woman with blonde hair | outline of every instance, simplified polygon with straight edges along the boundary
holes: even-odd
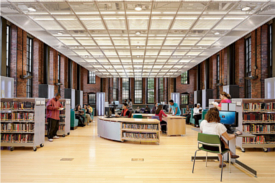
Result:
[[[212,104],[219,110],[221,110],[221,107],[222,103],[231,103],[231,102],[230,98],[231,100],[231,95],[225,92],[221,92],[223,93],[220,93],[220,98],[221,100],[220,104],[214,103]]]

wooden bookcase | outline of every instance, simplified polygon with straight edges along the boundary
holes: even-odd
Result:
[[[45,124],[45,99],[41,98],[1,98],[1,103],[0,107],[1,113],[1,147],[10,147],[10,150],[13,151],[15,147],[33,147],[33,150],[36,151],[38,146],[43,147],[45,139],[45,132],[44,128]]]
[[[57,135],[65,137],[66,135],[70,135],[70,99],[59,99],[60,103],[64,106],[64,110],[60,111],[60,115],[59,130],[57,131]],[[47,126],[46,111],[46,107],[45,109],[45,134],[47,137]],[[47,103],[49,100],[49,99],[46,99],[45,102],[45,108]]]

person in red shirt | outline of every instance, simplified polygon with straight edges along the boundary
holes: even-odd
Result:
[[[123,109],[121,113],[120,117],[131,118],[131,114],[129,110],[127,108],[128,106],[125,102],[123,105]],[[116,116],[118,116],[117,114]]]
[[[156,111],[155,116],[158,116],[160,121],[161,127],[161,129],[162,133],[166,133],[166,128],[167,122],[162,120],[162,116],[168,117],[167,116],[163,111],[162,108],[164,107],[161,105],[159,105]]]
[[[58,139],[57,133],[59,125],[59,120],[60,120],[59,116],[60,114],[59,112],[60,108],[63,108],[62,104],[59,101],[59,100],[61,97],[62,96],[58,93],[57,93],[54,98],[53,98],[47,102],[46,109],[46,114],[48,125],[48,139],[51,143],[53,140],[54,139]]]
[[[220,93],[220,97],[221,101],[219,105],[218,103],[218,105],[214,103],[213,105],[219,110],[221,110],[221,107],[222,103],[231,103],[231,99],[230,101],[231,97],[231,95],[225,92],[221,92],[223,93]]]

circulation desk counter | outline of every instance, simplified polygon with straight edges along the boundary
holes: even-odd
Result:
[[[167,117],[163,117],[162,120],[167,122],[167,134],[168,136],[175,135],[182,135],[186,134],[186,117],[180,116],[173,116],[168,114]],[[143,119],[147,118],[148,119],[153,118],[151,117],[156,115],[155,114],[151,114],[135,113],[137,115],[142,115]]]
[[[124,142],[125,140],[129,141],[150,142],[155,142],[159,144],[160,142],[160,129],[160,124],[159,120],[155,119],[144,119],[122,118],[109,118],[99,117],[97,123],[97,127],[98,135],[101,137],[112,140]]]

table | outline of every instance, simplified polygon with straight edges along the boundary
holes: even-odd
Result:
[[[186,117],[181,116],[177,116],[167,115],[167,117],[163,117],[162,119],[167,122],[167,134],[168,136],[177,135],[182,135],[186,134]],[[132,114],[134,115],[134,114],[138,115],[142,115],[143,118],[153,118],[151,117],[156,115],[154,114],[150,114],[136,113]]]

